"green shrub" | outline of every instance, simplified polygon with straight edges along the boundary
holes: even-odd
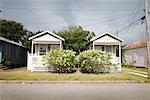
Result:
[[[45,64],[49,65],[51,67],[53,66],[56,70],[56,72],[63,73],[70,73],[75,71],[75,67],[74,69],[75,65],[75,61],[74,63],[75,56],[75,52],[74,52],[70,50],[53,50],[55,51],[51,51],[47,53],[44,57],[44,60]]]
[[[12,62],[10,58],[4,58],[4,65],[8,67],[9,68],[11,66]]]
[[[80,52],[80,56],[79,54],[77,61],[78,59],[78,63],[80,67],[80,71],[83,73],[102,73],[106,71],[106,69],[108,69],[111,65],[111,54],[107,52],[101,51],[85,51],[81,53]]]

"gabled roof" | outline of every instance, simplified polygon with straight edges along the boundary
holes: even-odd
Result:
[[[25,47],[21,44],[13,41],[0,36],[0,40],[10,43],[16,45],[23,47]]]
[[[53,33],[49,31],[45,31],[40,33],[39,33],[29,38],[29,40],[31,40],[45,34],[49,34],[63,41],[65,41],[65,39],[56,34]]]
[[[139,40],[125,46],[123,49],[133,49],[142,47],[146,47],[147,43],[146,45],[146,39],[142,40]]]
[[[115,39],[120,41],[123,42],[123,40],[116,36],[115,36],[112,34],[108,32],[106,32],[102,34],[101,35],[90,40],[90,42],[94,41],[106,35],[108,35]]]

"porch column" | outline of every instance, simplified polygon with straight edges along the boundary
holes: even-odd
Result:
[[[91,42],[89,45],[89,50],[91,50]]]
[[[93,50],[95,50],[95,46],[93,41]]]
[[[60,51],[62,48],[62,41],[60,41]]]
[[[34,45],[33,47],[34,43],[32,40],[31,52],[32,56],[33,54],[33,49]]]
[[[119,68],[120,66],[119,71],[121,71],[121,42],[119,42]]]
[[[35,44],[35,52],[37,56],[38,54],[38,44]]]

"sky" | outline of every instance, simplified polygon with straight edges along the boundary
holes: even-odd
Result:
[[[84,29],[93,32],[95,32],[96,36],[97,36],[105,32],[109,32],[115,35],[118,33],[118,37],[122,38],[124,40],[124,44],[130,43],[136,40],[139,40],[145,38],[145,29],[144,25],[140,19],[139,21],[140,18],[144,16],[144,0],[0,0],[0,16],[2,19],[13,20],[22,23],[26,29],[32,31],[32,32],[36,32],[40,30],[47,30],[51,31],[55,30],[56,32],[62,30],[67,27],[69,26],[78,25],[82,26]]]

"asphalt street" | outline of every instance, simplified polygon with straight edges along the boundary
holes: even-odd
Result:
[[[150,84],[130,84],[126,83],[116,84],[77,84],[65,83],[63,84],[0,84],[0,100],[150,100]]]

